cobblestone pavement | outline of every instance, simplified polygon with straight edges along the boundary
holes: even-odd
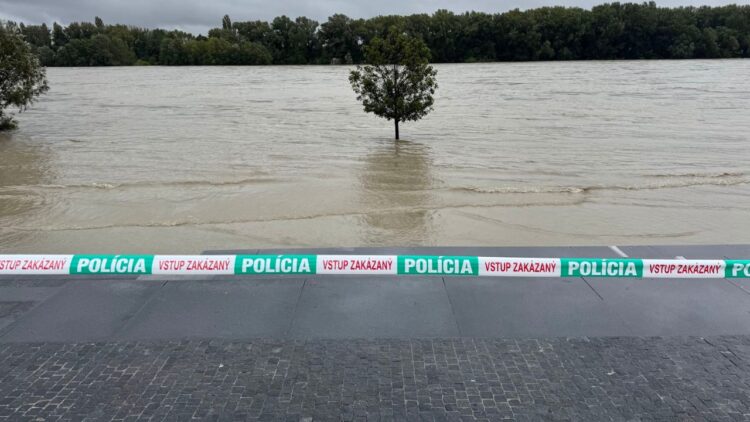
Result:
[[[496,420],[506,418],[521,420],[750,420],[750,337],[721,337],[713,338],[614,338],[527,340],[478,339],[289,341],[279,340],[71,344],[0,344],[0,420],[296,420]]]

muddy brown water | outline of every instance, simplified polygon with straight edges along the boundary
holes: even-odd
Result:
[[[450,245],[584,245],[750,243],[750,60],[716,60],[437,65],[439,87],[435,111],[422,121],[401,126],[403,142],[393,142],[391,123],[363,113],[347,83],[347,66],[211,67],[54,68],[47,70],[52,90],[20,118],[20,130],[0,135],[0,252],[98,252],[195,253],[208,249],[285,247]]]

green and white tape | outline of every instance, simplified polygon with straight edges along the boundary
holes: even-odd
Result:
[[[514,257],[392,255],[0,255],[0,275],[74,275],[85,274],[108,275],[293,275],[406,275],[524,277],[619,277],[642,278],[750,278],[750,260],[724,260],[585,258],[538,258]]]

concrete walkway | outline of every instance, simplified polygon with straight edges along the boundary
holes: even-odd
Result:
[[[101,420],[124,421],[159,420],[433,420],[750,420],[750,283],[740,280],[691,280],[480,278],[330,276],[261,278],[249,277],[110,277],[0,277],[0,420]],[[750,245],[690,247],[332,249],[307,251],[311,253],[471,255],[559,257],[750,258]]]
[[[750,282],[742,280],[667,279],[657,280],[602,278],[507,278],[328,276],[306,277],[167,277],[155,276],[127,277],[0,277],[0,342],[77,342],[200,338],[235,339],[271,338],[282,339],[494,337],[511,338],[620,336],[704,336],[750,334]],[[750,258],[750,245],[730,246],[678,246],[563,248],[473,248],[345,249],[304,250],[309,253],[406,254],[563,257],[716,258]],[[252,250],[248,253],[291,253],[304,251]],[[249,251],[221,251],[241,254]]]

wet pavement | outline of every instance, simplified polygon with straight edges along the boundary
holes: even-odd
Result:
[[[211,420],[415,420],[497,420],[750,420],[750,283],[740,280],[665,279],[501,278],[343,276],[313,276],[307,277],[167,276],[116,277],[0,277],[0,420],[184,420],[192,418]],[[326,249],[307,253],[404,254],[565,257],[703,258],[748,258],[750,245],[680,247],[502,248]]]

